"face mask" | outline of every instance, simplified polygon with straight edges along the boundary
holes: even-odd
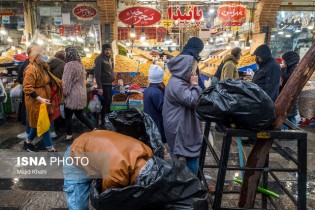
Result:
[[[48,58],[48,56],[46,55],[41,55],[41,61],[43,62],[47,62]]]
[[[261,65],[263,63],[259,61],[258,57],[256,57],[255,60],[258,65]]]

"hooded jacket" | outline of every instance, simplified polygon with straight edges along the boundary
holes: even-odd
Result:
[[[198,85],[192,85],[189,83],[194,57],[186,55],[180,55],[170,60],[167,65],[172,75],[166,87],[165,92],[163,108],[162,112],[164,129],[167,142],[172,152],[178,156],[191,157],[199,157],[202,140],[202,134],[200,128],[200,123],[196,115],[195,110],[196,105],[202,90]]]
[[[85,80],[85,73],[84,66],[78,61],[71,61],[67,63],[66,62],[64,69],[63,77],[62,78],[62,82],[63,94],[65,106],[66,107],[72,110],[80,110],[85,108],[86,106],[87,98]]]
[[[220,80],[229,79],[235,80],[239,78],[239,76],[237,66],[237,62],[238,62],[237,58],[233,55],[229,54],[230,55],[226,55],[223,60],[224,65],[223,66]]]
[[[284,66],[281,70],[281,74],[282,82],[280,89],[280,93],[296,68],[300,60],[300,57],[298,53],[297,52],[289,51],[282,55],[282,57],[285,62],[287,67],[285,68]],[[298,113],[298,101],[297,99],[292,109],[290,114],[288,114],[289,118],[291,116],[296,116]]]
[[[190,55],[192,56],[199,62],[201,59],[199,55],[202,51],[204,47],[203,41],[200,39],[196,37],[193,37],[189,39],[187,43],[184,47],[183,50],[180,54],[181,55]],[[205,87],[200,77],[199,76],[198,79],[198,85],[203,89],[205,89]],[[200,75],[200,72],[198,67],[196,72],[198,76]]]
[[[112,61],[111,63],[110,57],[106,57],[104,54],[105,49],[103,47],[102,52],[98,57],[97,56],[94,62],[95,63],[95,67],[94,72],[97,85],[98,89],[101,89],[103,85],[112,85],[112,82],[115,80],[114,75]]]
[[[269,95],[270,98],[275,102],[279,94],[280,80],[280,66],[277,61],[273,58],[272,57],[271,52],[268,46],[266,45],[262,45],[257,48],[253,54],[256,56],[259,56],[263,58],[263,62],[262,63],[258,63],[259,66],[259,70],[257,70],[252,80],[252,82],[256,84]]]
[[[57,78],[61,80],[62,78],[63,73],[64,69],[65,63],[64,61],[58,58],[54,57],[53,57],[49,59],[47,63],[49,64],[52,74],[56,76]]]

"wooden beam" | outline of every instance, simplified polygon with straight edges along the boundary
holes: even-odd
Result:
[[[274,129],[279,129],[285,120],[287,115],[291,110],[296,100],[302,89],[305,85],[312,75],[315,69],[315,43],[314,43],[292,74],[290,78],[281,92],[275,103],[275,107],[276,121],[274,125]],[[239,207],[244,208],[254,208],[255,199],[256,195],[256,189],[258,185],[261,175],[262,171],[245,171],[245,175],[243,184],[241,190],[239,202]],[[247,167],[258,168],[264,167],[271,147],[273,143],[273,139],[258,139],[255,144],[248,158]]]

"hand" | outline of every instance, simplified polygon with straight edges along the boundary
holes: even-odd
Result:
[[[49,104],[51,104],[50,100],[43,98],[39,96],[35,99],[38,101],[42,104],[44,103]]]
[[[109,65],[111,64],[107,61],[103,62],[108,65]]]
[[[198,85],[198,75],[196,74],[191,74],[190,77],[190,84],[193,85]]]
[[[103,95],[103,90],[102,89],[98,89],[98,93],[99,95]]]

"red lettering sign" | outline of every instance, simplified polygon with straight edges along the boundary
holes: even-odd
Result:
[[[147,26],[152,25],[160,21],[161,20],[161,16],[160,12],[154,9],[147,7],[133,7],[124,10],[119,13],[119,20],[128,25],[130,25],[134,24],[134,26]]]
[[[79,19],[88,20],[92,20],[97,14],[97,10],[90,5],[82,4],[80,4],[73,9],[73,14]]]
[[[188,6],[188,10],[186,13],[182,14],[181,10],[181,6],[176,6],[176,8],[170,7],[168,9],[168,15],[171,20],[177,21],[177,20],[181,22],[184,21],[198,21],[202,20],[203,14],[202,10],[199,10],[198,6]]]
[[[0,12],[0,16],[14,16],[14,11],[12,10],[3,10]]]
[[[229,4],[225,4],[220,6],[218,9],[217,15],[219,19],[220,19],[223,21],[222,25],[227,26],[241,26],[243,23],[243,21],[246,17],[246,6],[243,5],[238,3],[231,3]]]

